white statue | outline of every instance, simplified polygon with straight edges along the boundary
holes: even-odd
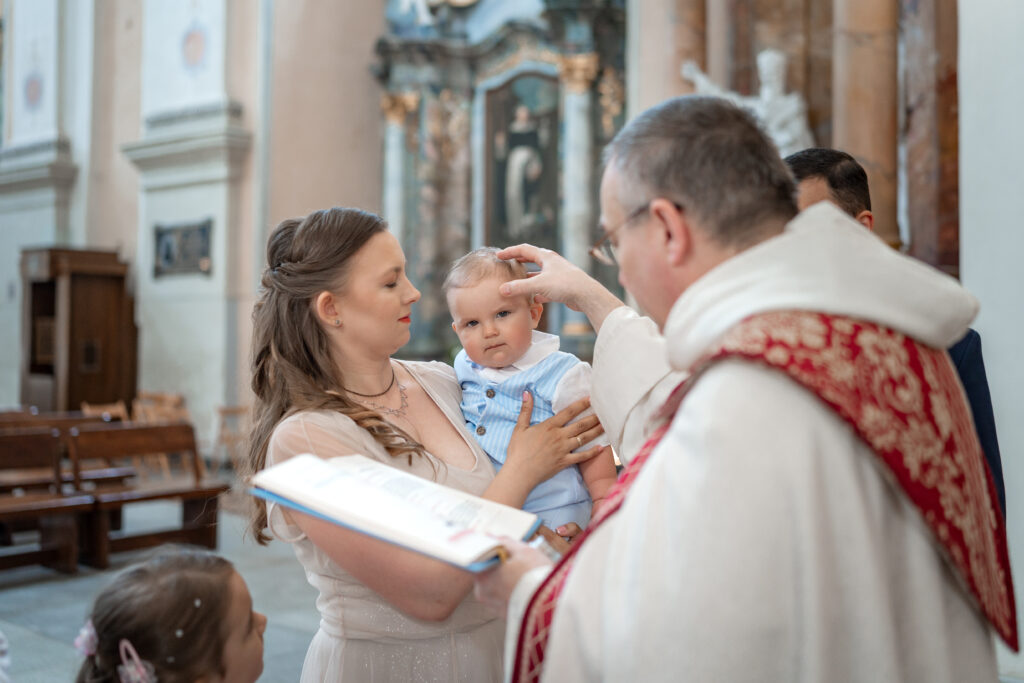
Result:
[[[808,125],[806,107],[803,97],[798,93],[785,93],[785,78],[786,56],[778,50],[769,49],[758,53],[757,60],[760,89],[758,97],[743,96],[718,86],[691,60],[685,61],[681,68],[682,77],[694,83],[696,93],[722,97],[751,110],[763,124],[783,157],[815,145]]]

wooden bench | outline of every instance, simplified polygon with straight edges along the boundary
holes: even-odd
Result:
[[[11,493],[18,491],[30,492],[49,489],[53,483],[53,472],[47,467],[32,467],[30,468],[8,469],[0,470],[0,494]],[[80,483],[84,493],[96,485],[123,484],[137,475],[135,468],[130,466],[108,466],[89,464],[80,470]],[[74,488],[74,475],[70,468],[61,467],[61,482],[65,488]]]
[[[0,569],[39,563],[69,573],[76,573],[79,553],[78,516],[93,511],[95,501],[90,495],[79,493],[65,494],[62,487],[60,466],[61,452],[57,430],[42,428],[7,432],[0,435],[0,472],[12,470],[37,469],[48,471],[50,480],[47,489],[17,495],[12,491],[0,493],[0,522],[12,526],[25,520],[39,530],[39,550],[20,550],[15,546],[0,554]]]
[[[72,428],[67,439],[77,488],[81,488],[79,463],[91,459],[113,460],[163,452],[180,452],[191,461],[191,475],[173,479],[112,486],[98,486],[90,492],[94,499],[93,511],[88,517],[83,549],[83,561],[92,566],[103,568],[109,566],[109,553],[145,548],[169,542],[180,542],[216,548],[217,542],[216,530],[219,495],[230,488],[228,483],[216,480],[207,480],[199,476],[198,454],[191,424],[180,423],[159,425],[87,426]],[[113,533],[110,518],[128,504],[163,499],[182,500],[181,527],[132,535]]]
[[[225,464],[230,465],[235,471],[239,470],[245,455],[244,451],[248,442],[250,428],[250,408],[246,405],[238,406],[221,406],[217,408],[218,421],[217,426],[217,434],[213,449],[214,455],[221,454],[216,468],[221,469]]]
[[[67,412],[41,413],[0,413],[0,430],[5,430],[31,428],[55,428],[63,431],[82,424],[109,423],[111,420],[100,415],[96,416],[88,416],[78,411],[69,411]]]
[[[83,424],[111,424],[104,418],[65,413],[53,414],[25,414],[17,422],[20,427],[12,428],[13,420],[0,420],[0,434],[32,428],[56,429],[60,434],[61,455],[67,457],[66,435],[71,427]],[[10,493],[17,490],[29,491],[49,488],[52,483],[52,471],[47,467],[33,467],[0,470],[0,493]],[[98,484],[120,484],[137,475],[135,468],[125,466],[111,467],[104,462],[82,463],[80,474],[80,480],[84,490]],[[74,475],[69,460],[61,470],[61,480],[67,489],[74,486]]]
[[[185,405],[185,398],[183,394],[162,392],[155,392],[139,391],[132,403],[132,421],[141,424],[192,423],[188,410]],[[160,465],[165,476],[169,475],[169,462],[167,454],[159,454],[154,456]],[[206,477],[205,464],[201,457],[197,462],[200,468],[199,477]],[[191,467],[192,463],[182,461],[182,467]]]
[[[71,427],[83,424],[109,424],[109,420],[101,416],[89,416],[77,411],[42,413],[30,411],[0,412],[0,434],[32,428],[58,429],[61,433],[62,454],[66,457],[66,444],[63,437]],[[47,466],[0,470],[0,493],[46,491],[52,483],[52,473]],[[121,483],[136,474],[135,469],[124,467],[110,468],[103,464],[89,463],[83,465],[81,481],[87,489],[95,483]],[[22,519],[11,522],[0,522],[0,545],[10,545],[13,533],[36,528],[34,519]],[[69,461],[62,471],[61,479],[66,489],[73,489],[74,479]],[[119,529],[120,520],[115,518],[114,523]]]

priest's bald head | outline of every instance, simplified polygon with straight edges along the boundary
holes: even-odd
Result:
[[[748,112],[723,99],[697,96],[677,97],[650,108],[629,122],[605,149],[605,169],[600,192],[603,229],[619,263],[619,280],[661,327],[678,295],[707,271],[741,251],[781,232],[797,211],[793,179],[770,139]]]

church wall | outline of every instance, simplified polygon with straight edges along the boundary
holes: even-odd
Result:
[[[48,140],[56,137],[59,131],[58,100],[56,88],[59,69],[57,48],[58,0],[41,0],[37,2],[12,2],[5,8],[8,39],[4,43],[10,45],[5,63],[9,88],[8,103],[10,110],[5,122],[5,146],[14,146]],[[33,96],[27,95],[30,87],[39,94]]]
[[[260,40],[270,28],[259,24],[266,17],[261,14],[260,4],[251,0],[228,0],[227,90],[241,106],[241,127],[254,133],[253,149],[241,163],[238,172],[235,228],[232,236],[226,286],[228,326],[224,404],[250,404],[248,371],[251,330],[251,312],[255,299],[255,286],[263,262],[254,256],[262,252],[255,242],[263,239],[264,232],[258,224],[259,207],[263,206],[257,199],[257,175],[263,171],[259,164],[261,139],[258,132],[265,123],[260,105],[259,74],[261,51]]]
[[[123,261],[133,265],[136,260],[138,209],[138,173],[120,149],[124,144],[138,138],[141,124],[139,107],[140,103],[141,75],[140,71],[142,14],[141,0],[122,0],[115,3],[97,2],[95,19],[94,86],[92,96],[91,156],[88,173],[91,198],[84,221],[84,243],[93,248],[117,249]],[[135,278],[133,266],[131,280]]]
[[[66,244],[71,239],[70,218],[72,207],[80,214],[84,195],[73,198],[73,181],[80,171],[74,163],[84,157],[68,137],[68,132],[81,133],[72,125],[77,100],[68,92],[70,67],[88,71],[89,65],[76,64],[69,53],[78,54],[84,40],[91,42],[92,2],[76,4],[78,23],[61,14],[59,0],[9,1],[3,7],[5,23],[4,52],[5,88],[3,141],[0,147],[0,279],[0,348],[11,352],[0,354],[0,406],[18,405],[22,291],[18,266],[21,248],[31,245]],[[77,144],[87,151],[89,142],[78,139]]]
[[[364,2],[323,3],[318,0],[292,0],[274,3],[273,24],[272,104],[268,180],[269,202],[267,220],[269,228],[286,218],[337,205],[361,207],[376,212],[380,210],[383,124],[378,99],[381,90],[370,72],[374,43],[386,30],[382,3]]]
[[[139,330],[139,390],[183,393],[202,448],[212,441],[216,406],[238,403],[239,359],[248,354],[238,346],[243,321],[239,319],[240,280],[249,286],[252,230],[251,171],[252,109],[255,105],[252,71],[256,50],[258,7],[233,0],[201,0],[188,4],[145,0],[142,35],[141,132],[122,149],[139,171],[140,187],[136,273],[136,317]],[[208,257],[184,271],[175,270],[179,255],[173,238],[157,241],[157,229],[180,229],[208,224]]]
[[[1017,601],[1018,620],[1023,615],[1021,598],[1024,594],[1024,458],[1024,422],[1019,418],[1024,399],[1024,364],[1021,360],[1021,341],[1024,337],[1024,318],[1020,292],[1024,292],[1024,272],[1020,267],[1020,256],[1024,251],[1024,230],[1020,229],[1021,160],[1024,156],[1024,130],[1019,123],[1024,106],[1024,44],[1020,35],[1024,20],[1024,4],[1002,0],[974,0],[959,4],[960,170],[960,264],[962,281],[981,301],[981,312],[974,325],[983,339],[985,363],[993,402],[1007,495],[1007,524]],[[1024,657],[998,646],[1000,669],[1006,680],[1024,680]]]
[[[71,160],[78,168],[78,175],[70,197],[69,216],[69,243],[75,247],[86,244],[86,218],[90,205],[94,200],[94,174],[90,173],[93,159],[93,147],[91,139],[94,110],[94,49],[96,2],[79,2],[63,4],[58,11],[58,67],[60,71],[58,78],[61,90],[58,106],[59,131],[71,141]]]
[[[626,64],[628,70],[626,82],[629,115],[634,115],[670,97],[694,92],[692,84],[681,77],[681,65],[686,60],[693,60],[706,71],[705,28],[705,0],[629,0],[627,6],[628,20],[626,26],[628,34]]]

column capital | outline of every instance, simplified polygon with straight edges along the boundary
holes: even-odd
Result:
[[[587,91],[597,76],[599,59],[596,53],[589,53],[562,55],[559,60],[559,70],[561,78],[571,93],[583,93]]]
[[[407,115],[414,111],[418,108],[420,98],[418,93],[410,91],[411,92],[387,92],[381,95],[380,104],[381,109],[388,123],[401,125],[404,121]]]

